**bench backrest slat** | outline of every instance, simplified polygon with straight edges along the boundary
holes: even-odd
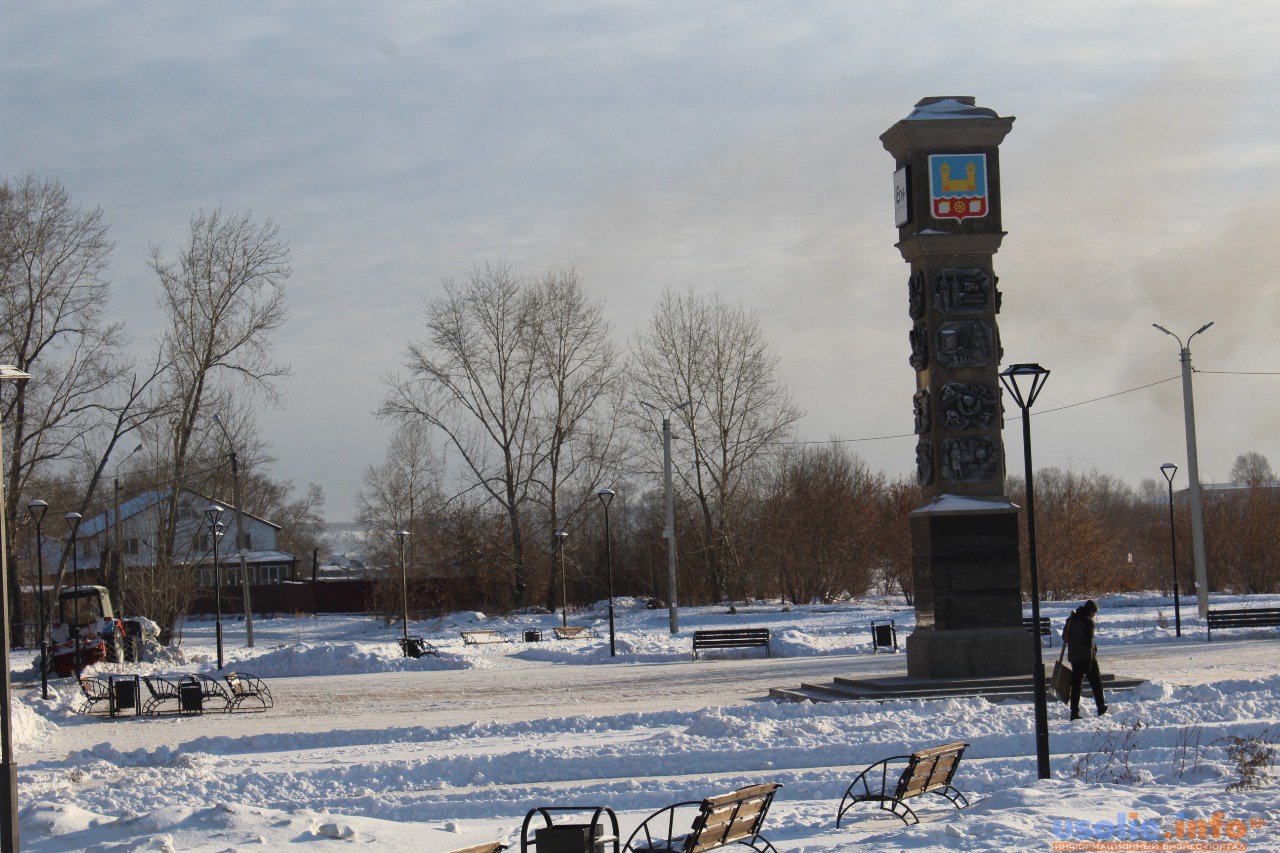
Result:
[[[916,796],[949,786],[968,743],[953,743],[925,750],[912,754],[899,780],[895,794],[895,799],[900,800]]]

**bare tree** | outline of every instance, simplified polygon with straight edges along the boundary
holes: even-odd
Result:
[[[536,467],[535,478],[541,489],[536,499],[546,507],[548,521],[543,540],[551,557],[559,551],[550,544],[556,531],[568,529],[573,519],[594,501],[593,494],[619,462],[618,428],[624,390],[624,378],[618,353],[611,340],[612,327],[604,318],[602,304],[590,302],[576,271],[545,275],[532,289],[534,355],[542,386],[535,402],[542,457]],[[546,584],[548,609],[555,608],[555,583]],[[556,566],[549,566],[549,577],[556,577]]]
[[[1251,451],[1237,456],[1230,473],[1230,482],[1244,484],[1255,487],[1276,481],[1275,474],[1266,456],[1255,451]]]
[[[150,264],[160,282],[159,303],[168,324],[161,345],[171,367],[166,386],[173,413],[168,443],[169,480],[174,494],[187,485],[193,436],[212,399],[220,398],[225,405],[212,408],[244,409],[246,400],[261,392],[272,402],[278,401],[277,382],[289,374],[289,367],[276,362],[272,354],[274,335],[288,318],[285,284],[291,274],[288,247],[274,222],[256,223],[249,214],[227,215],[216,209],[210,213],[201,212],[191,217],[189,239],[170,261],[159,247],[152,246]],[[177,573],[172,549],[178,509],[172,500],[159,535],[157,560],[160,572]],[[165,613],[149,614],[161,625],[163,641],[184,611],[180,600]]]
[[[692,292],[682,294],[667,290],[647,327],[633,343],[633,383],[635,396],[674,412],[687,400],[693,405],[679,413],[689,444],[682,456],[693,461],[677,468],[684,487],[692,493],[698,505],[701,544],[698,554],[716,600],[722,601],[741,562],[736,543],[737,525],[743,517],[752,467],[780,447],[802,415],[785,386],[777,378],[778,359],[769,348],[757,319],[740,305],[727,304],[718,294],[708,300]]]
[[[10,449],[5,472],[6,516],[12,521],[31,477],[45,466],[92,456],[90,434],[102,424],[99,416],[125,367],[121,354],[124,338],[121,324],[106,322],[103,316],[111,292],[106,273],[111,247],[101,209],[83,210],[60,183],[29,174],[12,183],[0,181],[0,357],[36,379],[6,384],[0,407]],[[21,596],[17,594],[17,561],[10,558],[7,582],[10,588],[11,625],[21,623]]]

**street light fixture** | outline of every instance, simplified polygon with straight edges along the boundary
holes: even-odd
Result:
[[[606,559],[609,603],[608,607],[610,640],[610,657],[616,657],[615,613],[610,529],[609,506],[616,493],[611,489],[603,488],[596,493],[604,508],[606,540]]]
[[[40,619],[38,640],[40,651],[41,685],[42,699],[48,700],[47,653],[45,636],[47,628],[47,605],[45,597],[42,552],[42,520],[48,509],[47,503],[39,498],[28,503],[29,513],[35,525],[36,531],[37,570],[38,578],[38,591],[40,606]]]
[[[233,483],[233,497],[235,504],[236,535],[234,540],[239,556],[247,648],[254,648],[254,643],[251,591],[246,553],[247,543],[243,519],[242,502],[238,472],[237,456],[231,438],[217,413],[211,419],[220,429],[228,445]]]
[[[674,527],[673,470],[671,447],[671,419],[674,410],[662,413],[664,469],[665,528],[662,535],[667,539],[670,635],[676,635],[679,630],[677,591],[676,541]],[[675,411],[692,406],[692,400],[688,400],[675,406]],[[640,401],[642,405],[658,413],[658,407],[644,401]]]
[[[1028,543],[1028,559],[1031,590],[1032,624],[1040,624],[1040,605],[1030,420],[1030,411],[1051,372],[1037,364],[1013,364],[998,375],[1002,383],[1014,399],[1022,414],[1026,516]],[[1034,716],[1038,775],[1040,779],[1051,779],[1046,680],[1039,636],[1031,634],[1030,641],[1034,646],[1035,661],[1033,668]],[[1019,385],[1020,380],[1031,383],[1025,394]]]
[[[560,568],[562,595],[562,623],[564,627],[568,627],[567,616],[567,582],[565,568],[564,542],[568,535],[567,531],[559,530],[554,533]]]
[[[1184,343],[1180,337],[1159,324],[1153,324],[1153,327],[1174,338],[1179,342],[1184,406],[1184,416],[1187,450],[1192,542],[1198,611],[1201,618],[1207,618],[1209,602],[1199,473],[1192,382],[1192,372],[1190,345],[1191,339],[1210,328],[1214,323],[1209,321],[1190,335]]]
[[[410,535],[410,531],[401,529],[395,533],[399,546],[399,559],[402,578],[403,632],[402,644],[403,656],[410,657],[410,650],[408,630],[408,618],[407,575],[405,552],[405,544]]]
[[[221,571],[218,553],[218,544],[225,531],[225,525],[219,520],[225,509],[221,505],[212,504],[204,510],[207,519],[212,540],[212,548],[214,568],[215,594],[215,630],[217,654],[217,666],[219,670],[223,669],[224,663],[221,597],[222,589]]]
[[[0,634],[3,638],[0,642],[0,853],[16,853],[19,849],[17,768],[13,757],[11,724],[10,597],[7,534],[4,519],[4,513],[0,512]],[[31,375],[11,365],[3,364],[0,368],[0,381],[23,381],[31,379]],[[3,463],[3,441],[0,439],[0,471],[7,470]],[[0,507],[4,506],[3,476],[0,476]],[[19,596],[20,590],[15,586],[13,593]]]
[[[81,514],[77,512],[68,512],[65,516],[65,520],[70,530],[70,546],[73,565],[73,586],[76,593],[72,596],[73,602],[73,624],[71,629],[74,633],[75,641],[74,660],[77,684],[81,676],[82,667],[81,638],[81,626],[79,608],[80,597],[79,592],[80,583],[79,579],[78,562],[77,530],[82,518]]]
[[[1174,514],[1174,502],[1173,481],[1178,469],[1176,464],[1169,462],[1162,465],[1160,469],[1168,483],[1168,498],[1172,572],[1175,619],[1175,635],[1181,638],[1180,607],[1180,595],[1177,560],[1175,519]]]

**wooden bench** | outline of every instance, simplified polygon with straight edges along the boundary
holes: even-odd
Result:
[[[740,844],[761,852],[777,850],[760,832],[775,794],[781,785],[777,783],[763,783],[699,801],[679,803],[666,807],[647,818],[633,833],[624,847],[624,853],[634,851],[677,851],[681,853],[701,853]]]
[[[908,756],[896,756],[882,760],[862,771],[849,786],[842,799],[837,816],[837,829],[845,813],[859,802],[877,802],[880,809],[892,812],[907,824],[920,822],[915,813],[904,801],[927,793],[934,793],[946,798],[958,808],[968,806],[968,800],[951,783],[968,743],[956,742],[916,752]],[[896,778],[890,775],[890,766],[903,761],[907,764]]]
[[[438,656],[439,653],[437,648],[420,636],[413,636],[406,638],[401,638],[398,642],[405,657],[419,658],[426,656]]]
[[[461,631],[460,634],[464,641],[464,645],[478,645],[510,642],[510,639],[502,631],[495,629],[479,629],[475,630]]]
[[[79,686],[84,699],[77,711],[83,714],[92,714],[94,709],[98,704],[105,703],[110,708],[111,700],[111,691],[109,682],[104,678],[92,676],[84,676],[79,679]]]
[[[712,629],[695,631],[692,643],[693,660],[697,660],[699,650],[753,647],[763,647],[766,652],[766,657],[770,657],[770,629]]]
[[[1207,641],[1212,641],[1212,633],[1213,629],[1234,628],[1280,627],[1280,608],[1253,608],[1251,609],[1228,609],[1208,610],[1207,615]]]
[[[555,635],[557,639],[564,640],[588,638],[598,638],[599,634],[594,628],[587,626],[560,626],[553,629]]]
[[[1024,628],[1029,632],[1038,633],[1040,637],[1047,638],[1047,645],[1052,648],[1053,642],[1053,638],[1050,617],[1040,617],[1039,621],[1038,632],[1035,624],[1035,620],[1031,617],[1023,617],[1022,622]]]
[[[273,706],[273,698],[269,689],[264,681],[247,673],[228,672],[224,677],[229,689],[230,703],[227,707],[226,711],[236,711],[248,709],[258,711],[265,711]]]
[[[453,851],[451,853],[499,853],[509,846],[501,842],[488,842]]]

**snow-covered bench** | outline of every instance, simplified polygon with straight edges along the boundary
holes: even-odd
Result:
[[[563,640],[589,638],[598,638],[599,634],[595,629],[589,626],[582,626],[573,625],[569,626],[560,626],[552,628],[557,639]]]
[[[837,815],[837,829],[845,813],[859,802],[877,802],[880,808],[896,815],[907,824],[919,821],[913,810],[903,801],[928,793],[935,793],[947,799],[958,808],[969,805],[967,799],[951,783],[968,743],[956,742],[916,752],[908,756],[895,756],[882,760],[862,771],[849,786],[842,799]],[[890,778],[890,765],[906,761],[906,766],[897,778]]]
[[[460,634],[464,641],[464,645],[477,645],[499,643],[506,643],[511,641],[501,630],[493,629],[478,629],[474,630],[461,631]]]
[[[507,845],[497,841],[475,845],[451,852],[454,853],[499,853],[507,848]]]
[[[403,653],[406,657],[419,658],[426,656],[438,656],[439,653],[437,648],[420,636],[411,636],[407,638],[402,638],[398,641]]]
[[[682,853],[701,853],[740,844],[760,852],[777,850],[762,834],[761,830],[779,783],[763,783],[699,801],[679,803],[669,806],[650,816],[635,830],[624,847],[624,853],[648,851],[678,851]]]
[[[264,681],[247,673],[229,672],[224,676],[230,691],[230,703],[227,708],[228,712],[242,710],[248,705],[250,710],[263,711],[273,707],[273,698],[269,689]]]

